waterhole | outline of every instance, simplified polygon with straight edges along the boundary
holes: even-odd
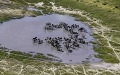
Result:
[[[94,57],[94,54],[98,54],[93,50],[93,44],[88,42],[92,41],[96,41],[95,40],[91,35],[90,37],[91,30],[87,25],[82,22],[73,20],[75,19],[75,18],[68,15],[50,14],[52,15],[45,15],[34,17],[25,17],[21,19],[10,20],[10,21],[2,23],[0,26],[0,44],[2,44],[2,46],[6,47],[13,50],[25,52],[33,52],[47,54],[52,54],[58,57],[62,60],[62,63],[80,63],[84,61],[95,62],[100,62],[101,60],[97,58]],[[85,33],[85,38],[87,39],[83,39],[89,44],[80,44],[80,47],[76,49],[73,49],[72,52],[67,52],[69,51],[64,48],[61,49],[65,52],[57,51],[56,48],[52,47],[50,44],[46,43],[45,39],[48,37],[54,38],[56,37],[60,37],[64,40],[63,38],[69,38],[69,33],[62,28],[57,29],[53,30],[45,30],[44,28],[48,22],[49,22],[56,25],[60,23],[61,22],[63,22],[69,25],[69,26],[73,24],[79,25],[79,27],[84,27],[87,31],[87,33]],[[35,37],[40,38],[45,43],[39,44],[32,41],[34,40],[31,40]],[[63,41],[62,43],[62,48],[63,46]]]

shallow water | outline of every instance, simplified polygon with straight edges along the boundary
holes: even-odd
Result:
[[[64,22],[70,24],[68,25],[77,24],[81,27],[83,27],[87,29],[88,33],[86,35],[86,41],[94,40],[94,38],[88,34],[92,32],[91,31],[89,27],[83,23],[78,21],[74,21],[75,18],[71,17],[67,15],[63,15],[53,14],[52,15],[48,15],[33,17],[25,17],[21,19],[17,19],[2,23],[0,26],[0,44],[2,44],[2,46],[6,47],[13,50],[16,50],[24,52],[38,52],[46,54],[52,54],[61,58],[63,63],[76,63],[81,62],[87,60],[86,58],[89,58],[89,61],[92,62],[100,62],[101,60],[97,58],[94,57],[94,54],[96,54],[93,50],[92,44],[89,43],[90,46],[85,45],[81,45],[81,48],[77,50],[75,50],[71,53],[66,52],[68,51],[62,52],[62,53],[57,51],[49,45],[45,43],[44,43],[40,45],[33,43],[32,38],[37,36],[38,37],[43,40],[47,37],[68,37],[68,33],[63,30],[64,29],[59,29],[49,32],[50,31],[45,31],[44,28],[46,22],[50,22],[54,24],[59,24],[60,22]],[[71,60],[73,61],[70,61]]]
[[[27,10],[32,11],[38,11],[42,14],[44,14],[42,11],[42,10],[37,9],[31,6],[30,5],[27,9]]]

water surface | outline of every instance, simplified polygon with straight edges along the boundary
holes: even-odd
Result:
[[[63,63],[76,63],[81,62],[87,60],[86,58],[89,58],[89,61],[92,62],[97,62],[102,61],[99,59],[94,57],[95,52],[94,52],[92,44],[89,43],[90,46],[85,45],[81,45],[81,48],[77,50],[74,50],[73,53],[68,53],[67,51],[63,52],[62,53],[57,51],[49,45],[45,43],[44,43],[41,45],[33,43],[32,38],[36,36],[43,40],[47,37],[68,37],[68,33],[66,32],[62,29],[58,29],[50,32],[51,31],[45,31],[44,28],[46,22],[50,22],[54,24],[59,24],[60,22],[64,22],[70,24],[68,25],[77,24],[81,27],[82,27],[86,28],[88,32],[85,37],[87,38],[86,41],[94,40],[94,38],[88,34],[92,32],[91,31],[89,27],[83,23],[78,21],[74,21],[75,18],[71,17],[67,15],[51,14],[53,15],[48,15],[33,17],[25,17],[21,19],[17,19],[2,23],[0,26],[0,44],[3,44],[1,45],[10,49],[25,52],[38,52],[46,54],[52,54],[61,58]],[[73,61],[70,61],[71,60]]]

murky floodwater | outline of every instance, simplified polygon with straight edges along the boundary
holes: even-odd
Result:
[[[92,44],[89,43],[89,47],[88,45],[81,45],[81,48],[77,49],[79,50],[75,50],[71,53],[66,52],[68,51],[63,52],[59,52],[57,51],[49,45],[45,43],[41,44],[41,45],[33,43],[32,38],[36,36],[43,40],[47,37],[68,37],[68,33],[63,30],[64,29],[59,29],[49,32],[50,31],[45,31],[44,28],[46,22],[50,22],[54,24],[59,24],[60,22],[64,22],[70,24],[68,25],[77,24],[81,27],[82,27],[86,28],[89,33],[87,33],[85,37],[88,39],[84,39],[89,42],[91,40],[93,40],[93,37],[88,34],[91,32],[91,31],[88,26],[81,22],[75,21],[74,22],[74,18],[67,15],[63,15],[53,14],[52,15],[48,15],[33,17],[25,17],[21,19],[12,20],[4,23],[0,25],[0,42],[2,45],[3,46],[13,50],[16,50],[26,52],[38,52],[46,54],[52,54],[61,58],[64,64],[65,63],[74,63],[81,62],[87,60],[86,58],[89,58],[89,61],[92,62],[97,62],[102,61],[99,59],[94,57],[94,54],[96,54],[93,50]],[[73,61],[70,61],[71,60]]]

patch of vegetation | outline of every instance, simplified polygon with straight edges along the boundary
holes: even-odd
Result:
[[[113,46],[120,46],[120,44],[110,41],[110,44]]]
[[[43,14],[39,11],[31,11],[35,14],[32,15],[32,17],[35,17],[41,15]]]
[[[52,58],[50,58],[40,53],[38,53],[32,57],[38,60],[52,60]]]
[[[103,38],[101,36],[97,34],[93,34],[93,37],[96,38]]]
[[[91,75],[95,75],[97,72],[92,71],[88,71],[87,74]]]
[[[106,2],[101,3],[104,5],[105,5],[109,4]]]
[[[115,32],[111,34],[115,37],[120,37],[120,33],[119,32]]]
[[[95,51],[99,53],[96,57],[102,58],[105,62],[110,63],[119,63],[119,61],[115,56],[115,55],[112,50],[112,49],[109,48],[104,46],[99,47],[97,48],[98,47],[94,48]]]
[[[97,27],[99,26],[95,23],[91,23],[90,27],[95,28],[93,27]]]
[[[0,23],[3,23],[1,22],[6,21],[12,18],[12,15],[8,14],[10,15],[6,14],[2,14],[0,17]]]
[[[97,40],[101,42],[99,43],[103,46],[108,46],[107,40],[103,38],[97,38],[100,40]]]
[[[10,51],[11,54],[22,55],[28,57],[32,57],[32,54],[27,53],[18,51]]]
[[[33,61],[53,61],[54,58],[56,58],[58,58],[50,54],[48,54],[48,56],[45,56],[45,55],[41,53],[37,53],[34,55],[29,53],[17,51],[12,51],[14,50],[10,51],[7,51],[7,48],[3,47],[0,47],[0,59],[5,59],[3,58],[10,59],[15,59],[19,61],[23,61],[21,62],[26,63]],[[53,58],[47,57],[50,56],[53,57]],[[57,63],[56,62],[56,64],[57,64]]]
[[[47,60],[51,61],[55,58],[52,58],[48,57],[41,53],[36,53],[38,54],[33,55],[29,53],[22,52],[18,51],[10,51],[10,53],[5,57],[9,58],[7,59],[12,58],[20,61],[24,61],[22,62],[26,63],[30,61],[36,60],[40,61],[38,60],[43,61],[49,61]],[[2,55],[2,54],[1,53],[1,55]]]
[[[88,42],[91,43],[94,45],[95,45],[99,42],[93,41]]]
[[[62,64],[59,62],[53,63],[55,66],[60,66]]]
[[[116,5],[115,8],[119,8],[120,7]]]
[[[98,0],[96,0],[96,2],[101,2]]]
[[[105,75],[113,75],[113,73],[106,71],[101,74],[102,75],[104,74]]]
[[[70,73],[66,73],[68,72],[61,74],[63,75],[74,75],[76,74]]]
[[[17,60],[22,61],[25,59],[26,59],[30,58],[22,55],[10,54],[9,53],[8,58],[12,58]]]
[[[0,50],[0,59],[3,59],[9,54],[5,52],[5,50]]]
[[[11,19],[19,19],[23,17],[23,16],[14,15],[8,14],[1,14],[0,17],[0,23],[2,23]]]
[[[53,11],[49,8],[48,8],[41,11],[45,14],[51,13]]]
[[[85,22],[89,22],[91,21],[87,20],[87,18],[79,15],[77,14],[69,14],[70,16],[75,17],[75,21],[80,21]],[[83,14],[85,14],[84,12]]]
[[[54,57],[54,55],[50,54],[46,54],[49,56]]]
[[[55,0],[23,0],[25,1],[21,0],[10,0],[12,1],[26,5],[29,5],[26,3],[35,3],[44,2],[44,6],[45,5],[51,6],[50,2],[53,2]]]
[[[22,0],[9,0],[12,1],[19,3],[26,5],[29,5]]]
[[[79,2],[72,0],[67,1],[69,0],[61,0],[60,2],[56,1],[55,1],[57,6],[62,6],[68,8],[68,7],[72,9],[78,9],[83,10],[89,13],[91,13],[91,17],[94,17],[99,19],[102,20],[103,25],[107,25],[106,24],[107,22],[108,24],[107,23],[108,26],[112,26],[110,25],[113,24],[119,25],[120,24],[118,20],[119,19],[115,19],[119,16],[114,17],[116,16],[115,15],[119,14],[116,12],[108,12],[107,8],[106,10],[101,8],[99,8],[95,6],[89,6],[89,4],[87,4],[87,5],[81,2]],[[115,23],[112,23],[113,22]]]
[[[51,54],[47,54],[48,57],[58,58],[60,58]]]
[[[23,53],[19,51],[10,51],[11,54],[23,55]]]

